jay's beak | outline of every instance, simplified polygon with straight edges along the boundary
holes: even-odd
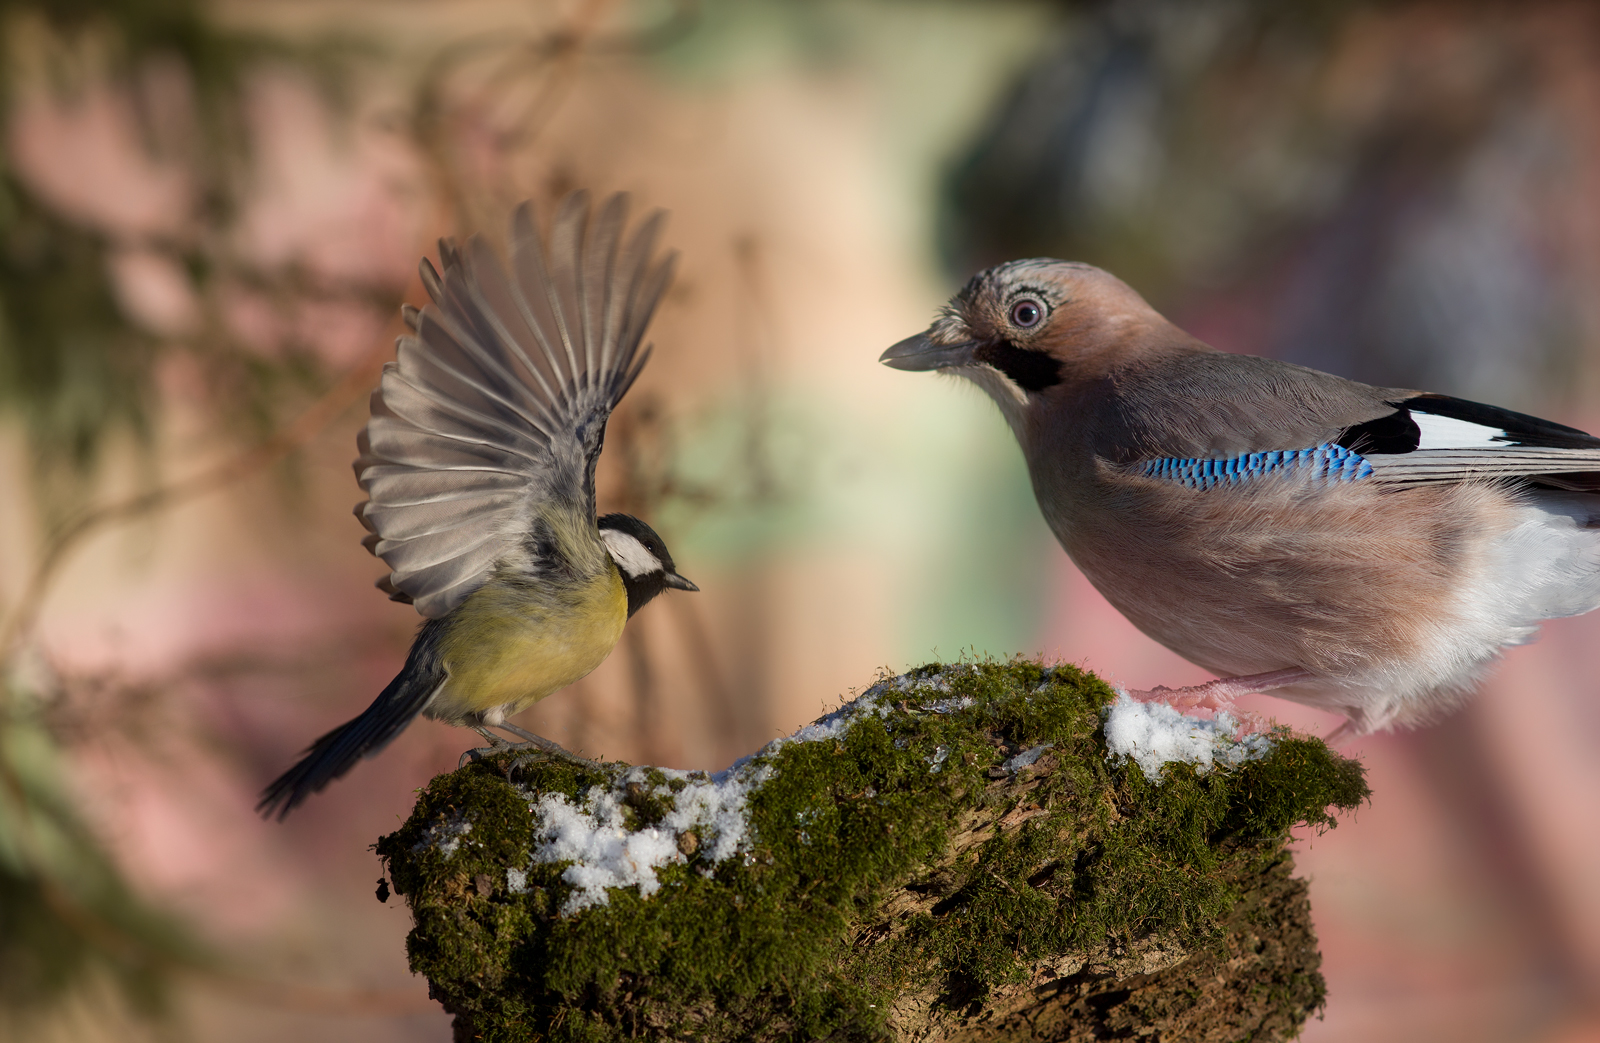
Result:
[[[905,339],[888,348],[880,357],[879,361],[893,368],[908,371],[925,371],[967,365],[971,363],[976,342],[968,340],[951,345],[936,344],[924,332]]]
[[[669,571],[665,573],[664,585],[670,588],[692,592],[698,592],[700,588],[692,582],[673,571]]]

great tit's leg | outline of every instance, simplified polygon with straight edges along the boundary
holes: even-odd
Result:
[[[464,766],[470,761],[475,761],[486,755],[495,753],[513,746],[503,738],[489,731],[485,727],[473,725],[473,729],[489,741],[489,746],[469,749],[462,754],[458,762],[458,768]]]
[[[1163,702],[1180,709],[1204,709],[1220,712],[1234,712],[1233,703],[1238,697],[1253,693],[1262,693],[1313,679],[1314,675],[1302,669],[1292,668],[1256,674],[1215,680],[1204,684],[1176,689],[1161,686],[1145,691],[1126,690],[1126,694],[1139,702]]]
[[[508,744],[508,748],[528,747],[525,756],[537,756],[541,754],[545,756],[565,760],[588,768],[597,768],[601,766],[596,762],[572,753],[556,743],[508,722],[500,722],[493,726],[509,732],[524,740],[519,743]]]

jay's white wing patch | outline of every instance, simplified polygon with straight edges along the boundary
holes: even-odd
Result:
[[[1412,410],[1411,417],[1419,432],[1418,450],[1482,448],[1506,447],[1510,444],[1507,432],[1503,429],[1461,419]]]

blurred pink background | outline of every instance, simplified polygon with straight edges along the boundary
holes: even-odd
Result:
[[[616,419],[602,471],[602,509],[631,509],[655,522],[701,595],[671,595],[642,613],[605,666],[522,717],[524,726],[591,754],[713,769],[816,717],[887,670],[965,654],[1039,653],[1134,687],[1196,683],[1207,675],[1135,632],[1077,573],[1040,523],[1015,446],[992,408],[967,387],[879,367],[881,349],[918,329],[972,268],[1026,235],[964,197],[995,154],[1019,83],[1048,82],[1050,110],[1113,122],[1062,170],[1133,148],[1113,191],[1015,189],[1023,205],[1088,207],[1054,239],[1114,268],[1210,343],[1387,381],[1389,372],[1593,429],[1600,425],[1600,229],[1596,208],[1600,25],[1588,5],[1338,7],[1289,53],[1216,44],[1264,30],[1236,13],[1182,23],[1182,5],[704,4],[665,45],[640,42],[687,10],[613,4],[273,2],[206,6],[215,24],[310,52],[325,39],[366,40],[330,94],[311,59],[259,58],[241,74],[237,208],[218,218],[204,203],[193,84],[171,63],[139,68],[136,90],[38,19],[16,31],[5,161],[41,203],[102,238],[120,307],[157,341],[157,413],[148,448],[113,432],[85,499],[103,503],[224,464],[352,378],[336,409],[286,458],[79,543],[49,587],[13,671],[49,698],[45,719],[70,756],[70,787],[140,893],[185,917],[257,986],[179,981],[179,1018],[201,1040],[447,1040],[450,1023],[406,969],[404,902],[372,898],[380,868],[368,845],[400,823],[421,786],[474,743],[470,733],[423,721],[280,825],[253,815],[256,793],[312,738],[360,711],[400,665],[417,616],[371,589],[381,567],[361,549],[350,463],[373,375],[400,329],[394,302],[424,300],[414,266],[440,234],[498,230],[517,199],[548,209],[569,187],[632,191],[637,208],[666,207],[682,273],[650,332],[657,353]],[[1600,705],[1594,685],[1600,615],[1556,622],[1505,661],[1466,711],[1432,728],[1349,743],[1367,765],[1373,803],[1298,849],[1322,941],[1329,1005],[1303,1039],[1600,1042]],[[0,605],[15,606],[44,537],[23,437],[0,428]],[[1301,185],[1267,211],[1194,219],[1194,192],[1237,175]],[[298,365],[321,375],[285,391],[260,429],[241,423],[237,382]],[[40,1029],[42,1039],[124,1038],[145,1030],[87,999]],[[1052,61],[1161,103],[1094,109],[1084,80],[1050,81]],[[1185,161],[1183,119],[1213,120],[1214,167]],[[1338,721],[1264,696],[1252,709],[1323,734]],[[1340,339],[1326,318],[1370,307],[1374,323]],[[203,284],[181,262],[196,249],[221,263]],[[1448,126],[1449,145],[1418,151],[1422,127]],[[1128,214],[1156,217],[1172,238],[1153,240]],[[1412,317],[1393,296],[1443,302]],[[1146,112],[1178,112],[1158,135]]]

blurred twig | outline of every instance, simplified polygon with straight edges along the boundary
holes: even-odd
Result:
[[[420,1013],[435,1008],[432,1000],[408,991],[330,988],[259,977],[217,964],[189,941],[169,931],[160,932],[164,944],[152,943],[148,923],[139,930],[117,922],[63,887],[40,853],[32,815],[13,816],[12,837],[42,901],[60,921],[118,963],[148,975],[154,971],[176,972],[235,997],[283,1008],[321,1013],[370,1014]],[[0,758],[0,780],[15,809],[37,805],[7,759]],[[51,822],[57,832],[64,826],[77,833],[68,819]]]
[[[554,64],[533,98],[524,106],[521,118],[511,121],[511,128],[499,135],[497,143],[502,150],[507,152],[528,146],[551,120],[573,88],[578,62],[596,31],[597,24],[612,0],[589,0],[565,29],[549,35],[538,49],[546,53],[540,56]],[[509,75],[519,71],[509,65],[504,71]]]
[[[739,738],[737,725],[740,708],[735,703],[733,690],[724,677],[701,602],[683,596],[666,599],[673,614],[679,621],[689,648],[688,658],[712,704],[714,723],[719,739],[727,746],[733,746]]]
[[[171,921],[143,905],[129,890],[111,862],[70,807],[47,755],[41,756],[41,735],[35,723],[17,714],[13,704],[0,717],[0,842],[0,915],[7,949],[28,948],[34,958],[26,962],[8,961],[8,975],[0,984],[0,995],[13,1004],[35,1004],[52,996],[85,965],[98,960],[116,975],[130,1000],[151,1012],[162,1006],[161,972],[177,963],[200,963],[199,948]]]
[[[122,500],[87,508],[52,532],[15,606],[0,625],[0,657],[8,655],[31,626],[52,580],[68,556],[84,539],[105,527],[169,508],[193,498],[223,488],[265,468],[311,440],[348,407],[369,390],[390,348],[382,341],[297,418],[255,446],[197,474]]]
[[[414,109],[413,135],[431,164],[442,196],[449,200],[460,226],[471,227],[475,217],[455,161],[458,150],[447,135],[450,79],[456,71],[489,55],[500,55],[482,90],[454,107],[460,108],[475,103],[485,112],[490,102],[511,100],[514,87],[532,74],[544,74],[516,115],[496,121],[503,127],[491,135],[495,150],[503,156],[529,148],[554,119],[576,84],[580,61],[585,55],[634,56],[668,47],[697,25],[701,14],[698,0],[679,0],[664,21],[641,30],[605,33],[599,27],[616,0],[588,0],[565,25],[531,39],[508,41],[503,33],[486,34],[454,43],[437,51],[421,81]],[[489,195],[499,209],[516,201],[524,190],[496,191],[491,187]],[[553,195],[565,194],[564,184]]]
[[[639,747],[636,756],[648,764],[660,758],[659,714],[656,705],[659,695],[652,658],[643,627],[636,623],[624,629],[622,641],[627,656],[634,695],[635,727]]]
[[[426,994],[413,991],[327,987],[260,978],[208,968],[186,968],[181,969],[196,983],[212,987],[234,998],[279,1008],[320,1014],[377,1015],[420,1014],[438,1010],[438,1004]]]

